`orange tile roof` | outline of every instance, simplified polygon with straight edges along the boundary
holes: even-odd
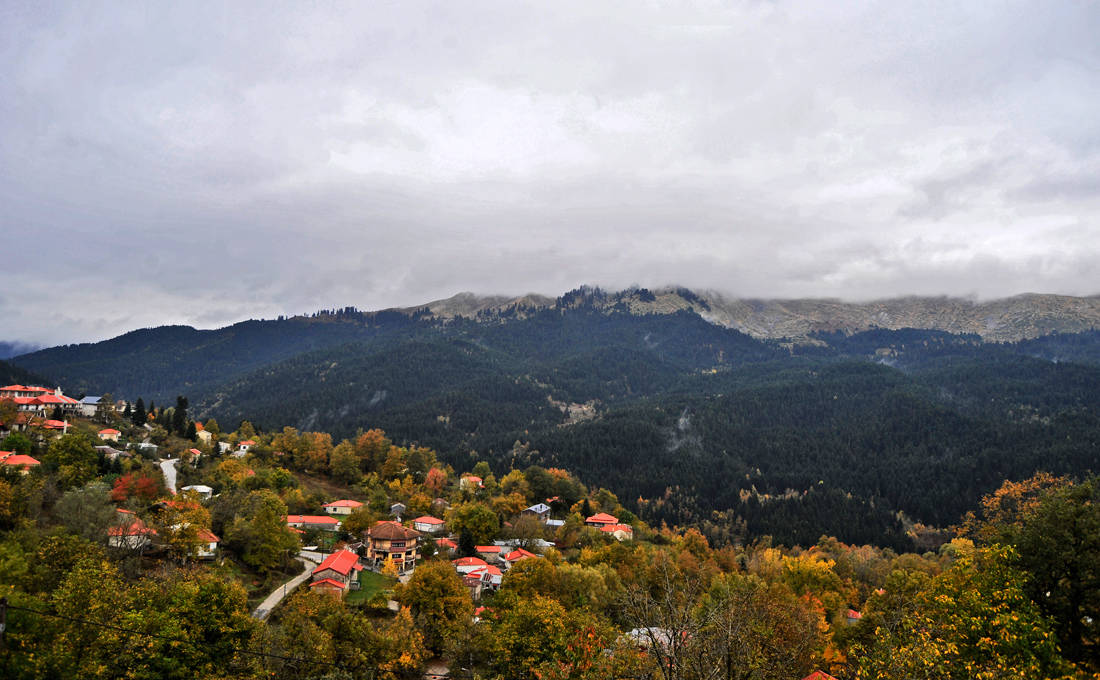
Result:
[[[311,588],[324,585],[333,586],[338,588],[342,590],[347,588],[346,584],[340,582],[329,578],[325,578],[313,582],[308,586]]]
[[[343,499],[324,504],[323,507],[346,507],[355,508],[362,507],[363,503],[353,500]]]
[[[330,569],[344,575],[349,574],[353,569],[360,570],[364,567],[359,563],[357,554],[347,550],[340,550],[330,555],[317,567],[311,572],[314,574]]]
[[[20,466],[36,466],[40,464],[38,460],[30,456],[23,454],[11,454],[0,457],[0,461],[5,465]]]
[[[320,516],[306,515],[288,515],[286,519],[288,523],[291,522],[309,524],[338,524],[339,520],[330,516],[324,515]]]
[[[606,513],[601,512],[591,516],[586,519],[586,523],[613,524],[619,524],[619,519]]]
[[[470,566],[488,566],[484,560],[476,557],[464,557],[452,561],[452,564],[457,567]]]

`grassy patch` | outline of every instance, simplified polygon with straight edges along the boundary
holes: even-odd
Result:
[[[357,605],[368,601],[378,593],[391,593],[397,580],[374,572],[364,570],[359,573],[359,578],[361,586],[359,590],[349,591],[345,599],[348,604]]]

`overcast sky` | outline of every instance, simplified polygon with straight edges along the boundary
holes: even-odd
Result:
[[[743,296],[878,298],[906,293],[1000,297],[1029,291],[1095,295],[1100,287],[1100,5],[1090,2],[798,3],[483,2],[255,3],[46,3],[4,0],[0,16],[0,339],[50,344],[101,339],[138,327],[178,322],[209,328],[235,321],[347,305],[370,309],[416,304],[462,292],[556,295],[586,282],[611,288],[675,283]]]

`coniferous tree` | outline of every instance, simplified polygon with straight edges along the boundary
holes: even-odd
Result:
[[[474,537],[470,532],[464,530],[460,532],[459,536],[458,545],[459,557],[469,557],[476,556],[476,545]]]
[[[140,396],[131,414],[132,421],[135,426],[143,426],[147,420],[147,416],[143,400]]]
[[[187,414],[188,402],[187,398],[183,396],[177,396],[176,405],[173,412],[172,425],[172,429],[178,436],[185,436],[187,432],[187,426],[188,418]]]

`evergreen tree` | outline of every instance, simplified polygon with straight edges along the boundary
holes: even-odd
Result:
[[[144,404],[143,399],[139,397],[133,410],[131,415],[133,424],[136,426],[143,426],[147,420],[147,416]]]
[[[460,557],[469,557],[476,556],[476,543],[473,536],[469,531],[460,531],[458,543],[458,551]]]
[[[177,396],[176,405],[173,411],[172,424],[172,430],[181,437],[187,435],[187,426],[188,418],[187,414],[188,402],[187,398],[183,396]]]

